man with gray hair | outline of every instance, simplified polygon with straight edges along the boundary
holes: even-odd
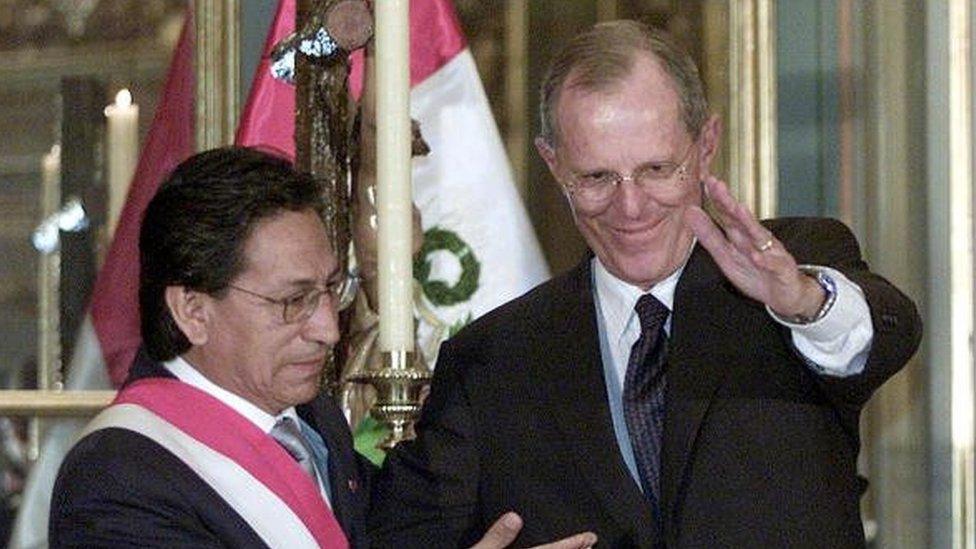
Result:
[[[371,541],[381,546],[457,546],[471,541],[504,510],[515,510],[525,522],[516,545],[531,545],[589,529],[610,547],[739,547],[770,546],[853,547],[865,545],[858,505],[866,484],[856,473],[859,412],[872,393],[910,359],[920,340],[922,325],[912,302],[888,282],[869,271],[849,230],[837,221],[810,218],[758,221],[709,170],[720,140],[720,121],[709,113],[695,64],[663,33],[630,20],[599,24],[575,38],[554,60],[542,88],[542,133],[535,144],[569,202],[577,226],[592,251],[577,267],[479,319],[442,346],[431,392],[418,427],[418,438],[393,450],[377,482],[370,520]]]

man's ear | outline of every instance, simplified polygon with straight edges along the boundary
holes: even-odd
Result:
[[[543,137],[536,137],[534,141],[535,146],[539,154],[546,163],[550,170],[555,176],[556,168],[555,170],[556,158],[555,151],[551,144],[549,144]]]
[[[177,325],[193,346],[201,345],[207,342],[209,336],[210,318],[209,309],[210,299],[208,295],[190,289],[183,286],[168,286],[165,291],[165,300],[170,313]]]
[[[722,125],[721,120],[718,115],[711,115],[702,127],[700,137],[701,147],[701,154],[699,160],[699,172],[702,178],[711,174],[710,169],[711,164],[719,149],[721,138]]]
[[[565,195],[566,193],[565,188],[560,181],[558,166],[555,150],[551,144],[541,137],[537,137],[534,141],[535,146],[540,156],[546,163],[554,179],[557,183]]]

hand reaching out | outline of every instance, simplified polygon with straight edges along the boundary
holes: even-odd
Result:
[[[515,540],[523,525],[521,517],[513,512],[508,512],[500,517],[486,532],[483,538],[470,549],[501,549],[508,546]],[[595,545],[597,541],[597,536],[589,532],[585,532],[550,543],[536,547],[535,549],[587,549]]]
[[[762,226],[748,208],[733,198],[726,184],[710,175],[704,182],[704,191],[711,201],[721,227],[699,207],[691,207],[685,213],[685,221],[725,275],[742,293],[767,305],[778,315],[788,318],[799,316],[813,317],[825,299],[824,290],[810,277],[799,271],[795,259],[773,235],[769,230]]]

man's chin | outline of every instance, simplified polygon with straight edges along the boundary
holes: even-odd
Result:
[[[616,269],[612,269],[611,273],[621,280],[627,283],[641,288],[647,290],[655,284],[667,277],[674,270],[658,262],[652,263],[645,261],[634,260],[629,262],[623,261],[618,264]]]
[[[305,383],[298,385],[292,386],[285,396],[282,400],[291,406],[295,406],[308,403],[316,398],[319,392],[319,387],[317,381],[315,383],[307,387]]]
[[[676,249],[684,244],[678,244],[662,253],[649,254],[647,250],[657,250],[653,245],[637,249],[625,251],[616,255],[613,262],[609,263],[604,260],[604,265],[618,278],[630,284],[647,289],[668,277],[683,264],[687,251]]]

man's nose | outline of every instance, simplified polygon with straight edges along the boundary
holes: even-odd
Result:
[[[322,298],[310,317],[306,321],[303,330],[303,336],[309,340],[328,345],[333,345],[339,342],[340,336],[337,307],[335,301],[326,295]]]
[[[635,180],[631,174],[627,176],[622,176],[616,187],[614,199],[617,203],[620,210],[629,218],[638,218],[642,211],[647,197],[639,181]]]

